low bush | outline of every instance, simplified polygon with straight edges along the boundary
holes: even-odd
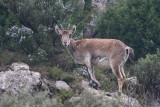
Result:
[[[63,72],[62,69],[61,69],[57,67],[53,67],[49,70],[50,74],[50,77],[54,80],[62,80],[69,84],[70,83],[72,83],[75,79],[76,81],[76,77],[73,75],[69,73]]]
[[[9,65],[15,62],[22,62],[27,63],[28,61],[26,60],[28,60],[26,55],[22,52],[21,53],[8,51],[9,50],[2,50],[4,51],[0,52],[0,64]]]
[[[73,81],[71,85],[70,85],[73,90],[74,94],[76,95],[80,95],[83,90],[82,85],[81,87],[82,77],[77,77],[75,81]]]
[[[74,93],[71,91],[61,90],[58,95],[57,97],[62,103],[66,103],[70,98],[74,96]]]
[[[62,80],[68,83],[72,83],[75,79],[76,81],[76,77],[74,75],[70,74],[63,74],[62,76]]]
[[[51,79],[56,80],[61,79],[61,78],[63,74],[62,70],[60,68],[56,67],[52,67],[49,72],[50,72],[50,75],[49,75]]]
[[[101,86],[100,89],[112,92],[117,90],[118,86],[117,88],[117,80],[115,76],[112,72],[111,70],[102,70],[98,68],[95,68],[94,71],[95,71],[95,75],[96,79],[100,82]]]
[[[155,55],[148,54],[147,56],[146,54],[146,58],[142,58],[138,60],[137,64],[135,66],[133,72],[134,70],[133,74],[137,76],[139,83],[143,85],[142,86],[141,90],[140,90],[144,98],[144,95],[148,94],[149,95],[153,95],[157,97],[160,97],[160,72],[159,74],[160,68],[160,58],[159,56],[155,54]]]
[[[114,101],[113,99],[113,101],[109,99],[105,99],[102,97],[96,97],[91,93],[87,91],[85,91],[81,94],[80,98],[81,97],[78,101],[71,103],[72,106],[70,107],[119,107],[120,105],[119,101]]]
[[[49,98],[49,96],[47,96],[47,92],[41,92],[37,94],[34,96],[33,97],[30,93],[23,91],[25,92],[20,92],[19,94],[15,95],[7,95],[7,94],[0,98],[0,107],[64,107],[62,106],[64,105],[59,102],[54,98]]]

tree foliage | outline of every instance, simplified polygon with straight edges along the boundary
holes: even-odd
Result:
[[[87,15],[90,11],[90,9],[82,10],[79,5],[77,0],[23,0],[2,0],[0,3],[0,15],[1,13],[0,22],[0,35],[1,51],[3,47],[3,49],[7,49],[11,51],[22,52],[29,56],[30,61],[44,61],[48,60],[59,53],[61,53],[60,37],[54,32],[54,26],[62,24],[65,28],[70,23],[72,26],[73,24],[77,25],[78,31],[75,35],[79,35],[82,29],[84,29],[85,24],[90,20],[88,15]]]
[[[130,46],[135,50],[136,56],[141,57],[139,56],[143,56],[147,53],[154,53],[156,52],[156,48],[160,48],[160,31],[159,33],[160,27],[160,9],[158,8],[160,5],[160,0],[120,0],[117,2],[108,4],[106,7],[106,11],[101,15],[97,22],[97,28],[100,33],[100,37],[105,38],[110,38],[119,39],[123,41],[125,43]]]

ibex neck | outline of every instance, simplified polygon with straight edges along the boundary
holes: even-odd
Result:
[[[74,57],[73,54],[74,50],[75,52],[76,46],[76,41],[71,38],[70,44],[67,48],[67,49],[72,56]]]

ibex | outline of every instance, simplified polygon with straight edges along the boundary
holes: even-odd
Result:
[[[68,51],[71,55],[73,59],[76,64],[86,65],[88,69],[88,71],[90,78],[90,82],[96,84],[98,88],[99,86],[100,88],[100,84],[95,77],[93,66],[97,66],[97,67],[105,69],[109,69],[111,68],[113,73],[116,77],[118,81],[119,90],[118,92],[121,96],[122,91],[122,87],[124,82],[126,78],[123,67],[128,58],[132,58],[134,56],[134,52],[132,48],[128,46],[127,46],[122,42],[120,40],[112,39],[89,39],[73,40],[72,37],[76,30],[76,26],[75,25],[69,30],[70,29],[65,30],[62,26],[62,30],[61,28],[60,30],[58,26],[55,26],[55,31],[57,34],[62,36],[61,41],[63,45]]]

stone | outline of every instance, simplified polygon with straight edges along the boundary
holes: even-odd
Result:
[[[72,89],[70,87],[66,82],[62,81],[56,81],[55,86],[56,84],[56,88],[60,90],[65,89],[63,90],[69,91]]]
[[[107,95],[114,98],[118,98],[117,101],[118,99],[120,103],[126,107],[141,107],[141,106],[138,101],[134,98],[128,96],[124,94],[123,93],[120,97],[117,92],[113,92],[113,93],[106,92],[106,96]]]
[[[109,3],[117,1],[118,0],[92,0],[92,4],[93,8],[94,6],[98,8],[98,11],[104,11],[106,7],[106,4]]]
[[[135,85],[138,84],[137,79],[138,78],[134,76],[134,77],[127,78],[126,81],[130,83]]]
[[[105,11],[106,7],[106,4],[117,1],[115,0],[92,0],[92,2],[91,3],[93,8],[92,9],[91,19],[90,22],[88,22],[85,26],[85,30],[83,32],[84,37],[91,38],[95,38],[98,34],[98,32],[95,28],[95,23],[97,19],[100,15],[101,13]],[[85,3],[81,1],[83,1],[85,0],[80,0],[80,2],[82,2],[84,5]]]
[[[12,64],[10,68],[14,71],[23,70],[29,70],[29,66],[27,64],[20,62],[16,62]]]
[[[80,100],[82,98],[80,97],[71,97],[69,100],[69,102],[73,103]]]
[[[29,70],[29,66],[27,64],[19,62],[16,62],[11,65],[12,70],[10,69],[6,70],[8,71],[0,72],[0,94],[9,93],[14,95],[21,92],[21,91],[26,90],[33,94],[34,93],[41,90],[48,90],[50,95],[51,88],[49,88],[49,86],[47,82],[43,82],[45,81],[41,78],[41,74],[38,72],[31,71]]]
[[[89,87],[89,82],[87,82],[83,80],[81,84],[82,88],[86,91],[90,93],[94,96],[100,98],[101,98],[101,102],[102,100],[105,106],[105,102],[108,101],[114,101],[115,103],[119,102],[120,106],[123,107],[141,107],[141,106],[138,101],[134,98],[128,96],[124,94],[123,93],[120,97],[117,92],[112,93],[103,91],[104,90],[97,90],[93,88]]]
[[[92,5],[93,7],[97,7],[98,11],[104,11],[104,10],[106,6],[107,0],[92,0]]]
[[[85,28],[86,30],[84,32],[85,37],[92,37],[95,33],[96,32],[94,24],[90,24],[95,22],[93,22],[94,20],[94,19],[89,22],[91,23],[86,24]]]

